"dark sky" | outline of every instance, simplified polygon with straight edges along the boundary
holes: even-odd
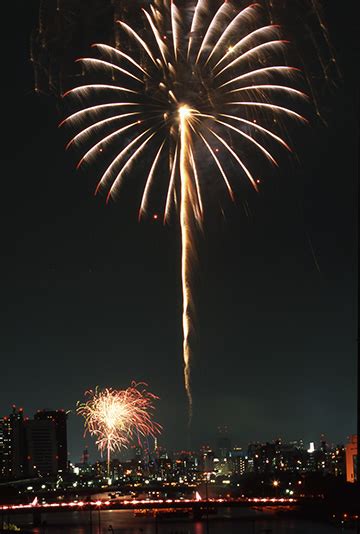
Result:
[[[29,416],[40,407],[73,409],[85,390],[96,385],[126,388],[132,379],[146,382],[160,397],[156,418],[164,425],[162,443],[176,449],[213,441],[217,426],[227,424],[234,442],[245,446],[250,440],[268,440],[278,437],[316,441],[323,432],[331,442],[345,442],[347,435],[355,432],[356,377],[356,207],[358,54],[355,45],[355,32],[349,28],[349,13],[331,2],[326,13],[342,76],[335,87],[323,92],[327,126],[316,123],[298,136],[297,146],[300,163],[286,162],[264,193],[250,199],[252,217],[247,218],[240,206],[228,209],[225,221],[210,213],[203,238],[199,238],[199,266],[195,279],[197,315],[193,377],[194,415],[190,438],[187,428],[187,405],[182,383],[181,328],[181,293],[179,278],[179,235],[176,224],[166,228],[156,221],[138,224],[134,201],[125,196],[116,203],[105,206],[103,198],[92,196],[94,177],[74,171],[74,162],[64,151],[65,136],[56,128],[60,118],[53,98],[34,94],[32,71],[28,59],[29,34],[35,22],[37,2],[32,1],[11,16],[5,55],[10,67],[3,67],[2,125],[7,137],[3,142],[2,180],[4,185],[2,203],[4,246],[2,363],[0,381],[0,415],[9,413],[12,402],[23,407]],[[73,413],[69,419],[71,460],[78,461],[83,445],[81,422]]]

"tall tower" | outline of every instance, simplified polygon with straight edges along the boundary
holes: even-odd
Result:
[[[31,476],[39,475],[44,476],[56,474],[58,470],[58,459],[57,450],[56,429],[55,422],[50,419],[35,419],[27,421],[26,428],[26,432],[28,468],[28,474]]]
[[[50,411],[44,410],[39,410],[34,417],[34,421],[49,421],[54,424],[56,445],[56,450],[57,470],[60,472],[64,472],[67,470],[68,458],[67,435],[67,413],[63,410]]]

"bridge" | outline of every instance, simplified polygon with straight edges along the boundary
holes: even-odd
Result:
[[[25,504],[18,504],[0,505],[0,511],[31,512],[35,510],[50,511],[55,511],[60,509],[66,511],[79,510],[92,508],[101,509],[115,510],[119,509],[123,510],[169,508],[190,508],[194,506],[201,507],[251,507],[256,505],[267,506],[294,506],[309,500],[304,498],[246,498],[214,498],[204,499],[200,498],[192,499],[118,499],[98,500],[94,501],[88,500],[76,500],[68,502],[38,502],[36,497],[33,502]]]
[[[39,502],[36,497],[32,503],[0,505],[0,518],[5,516],[9,519],[12,516],[25,513],[33,515],[33,524],[37,525],[41,524],[41,516],[45,513],[53,513],[61,511],[88,511],[117,510],[152,511],[155,517],[158,513],[159,516],[167,510],[170,512],[183,511],[187,511],[192,515],[194,519],[200,519],[211,512],[215,512],[218,508],[229,507],[280,507],[295,508],[309,503],[309,499],[303,498],[258,498],[243,497],[241,498],[214,498],[204,499],[200,498],[190,499],[118,499],[98,500],[75,500],[67,502]],[[313,499],[310,503],[314,504]]]

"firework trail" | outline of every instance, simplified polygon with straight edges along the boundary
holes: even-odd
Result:
[[[127,447],[135,437],[141,445],[141,439],[150,436],[154,437],[161,431],[161,426],[152,420],[152,415],[154,408],[154,401],[159,398],[146,390],[146,384],[132,382],[131,386],[124,390],[116,390],[109,388],[102,390],[88,391],[84,394],[90,399],[77,405],[77,413],[85,418],[85,432],[96,438],[96,444],[102,455],[106,450],[108,471],[109,474],[111,452]]]
[[[298,107],[306,97],[301,90],[302,78],[297,68],[290,67],[287,60],[288,42],[281,38],[281,28],[268,20],[268,12],[258,3],[247,3],[239,9],[234,3],[199,0],[195,6],[189,1],[189,8],[181,7],[171,0],[157,0],[149,10],[143,10],[145,30],[138,32],[124,22],[118,21],[124,35],[121,50],[102,44],[96,44],[97,57],[78,60],[95,75],[97,82],[79,86],[67,92],[80,107],[62,122],[78,131],[68,145],[82,148],[83,155],[78,166],[89,165],[105,153],[109,160],[95,190],[106,192],[107,200],[116,196],[134,165],[140,161],[148,166],[139,212],[139,220],[149,212],[150,196],[155,184],[162,187],[165,176],[168,180],[163,197],[164,222],[168,221],[174,207],[179,215],[182,251],[183,341],[184,379],[191,417],[192,399],[190,382],[191,340],[193,309],[191,274],[193,265],[195,232],[202,227],[204,211],[204,156],[211,160],[209,175],[233,201],[234,175],[228,171],[229,161],[237,167],[236,175],[241,175],[257,191],[259,181],[250,168],[253,162],[262,159],[276,166],[275,146],[291,151],[284,134],[288,119],[306,122]],[[248,157],[251,149],[256,157]]]
[[[192,110],[185,105],[179,108],[180,154],[181,197],[180,214],[181,237],[182,243],[182,269],[183,311],[183,348],[185,388],[187,393],[189,405],[190,419],[192,414],[192,397],[190,383],[190,349],[189,342],[191,319],[190,309],[191,305],[191,283],[189,279],[189,274],[191,267],[191,249],[192,245],[191,226],[191,212],[193,204],[193,184],[191,174],[191,165],[190,161],[191,145],[189,128]]]

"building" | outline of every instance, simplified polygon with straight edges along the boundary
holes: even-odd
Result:
[[[206,473],[213,472],[214,470],[214,463],[215,455],[213,451],[209,446],[206,445],[201,448],[200,455],[200,470]]]
[[[4,440],[5,435],[4,428],[4,419],[0,419],[0,480],[4,478],[4,461],[5,463],[4,454],[5,445]]]
[[[57,472],[63,472],[67,471],[68,463],[67,431],[67,418],[68,414],[63,410],[50,411],[42,410],[38,410],[34,417],[34,421],[52,421],[55,426],[56,447],[57,463]]]
[[[56,436],[56,425],[54,420],[50,419],[35,419],[27,421],[26,428],[26,434],[28,469],[29,476],[43,476],[56,474],[58,470],[58,446]]]
[[[18,479],[23,477],[26,471],[26,453],[24,424],[25,424],[22,407],[18,410],[14,404],[11,414],[0,420],[0,478],[5,480]]]
[[[358,439],[356,435],[350,436],[350,442],[346,445],[345,449],[346,453],[346,478],[347,482],[353,483],[358,480],[358,471],[357,473],[358,465]]]
[[[12,480],[21,479],[28,476],[49,475],[67,471],[67,414],[63,410],[51,411],[40,410],[35,414],[34,419],[24,418],[23,410],[13,406],[12,414],[0,419],[0,480]]]
[[[339,476],[345,478],[346,472],[346,451],[344,445],[338,445],[330,451],[328,465],[329,465],[328,470],[330,474],[337,477]]]
[[[242,448],[236,447],[232,449],[231,454],[231,463],[232,473],[235,475],[244,475],[246,471],[246,459],[242,450]]]
[[[218,427],[217,450],[220,460],[224,460],[224,459],[229,457],[231,448],[231,440],[229,435],[227,426],[221,426],[219,427]]]

